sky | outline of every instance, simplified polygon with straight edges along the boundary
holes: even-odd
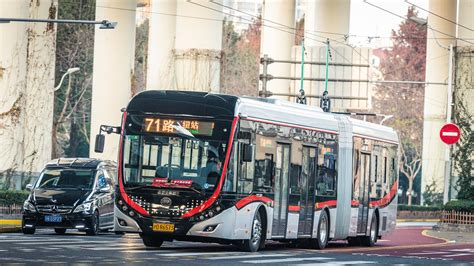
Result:
[[[373,36],[390,37],[392,29],[397,29],[402,19],[398,17],[365,3],[364,0],[351,0],[351,13],[350,34],[353,35]],[[403,0],[366,0],[369,2],[402,16],[406,15],[407,10],[410,5]],[[374,39],[368,44],[368,37],[353,37],[350,41],[354,44],[362,46],[370,46],[374,48],[390,46],[390,42],[389,38]],[[410,0],[410,2],[427,9],[428,5],[428,0]],[[427,13],[419,9],[419,17],[427,18]]]

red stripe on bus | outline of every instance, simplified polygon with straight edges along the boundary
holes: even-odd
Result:
[[[120,140],[119,161],[118,175],[119,183],[119,187],[121,195],[121,196],[128,205],[133,209],[139,213],[143,215],[149,215],[149,214],[146,210],[136,203],[131,199],[129,197],[125,191],[123,184],[122,172],[123,164],[122,166],[123,161],[122,159],[123,147],[124,129],[126,121],[127,116],[127,112],[124,112],[123,116],[121,134]]]
[[[351,207],[358,207],[359,205],[359,201],[357,200],[351,200]]]
[[[337,200],[328,200],[330,201],[321,202],[317,202],[315,205],[316,209],[318,209],[326,207],[335,207],[337,204]]]
[[[300,210],[300,206],[298,206],[290,205],[288,208],[289,211],[292,212],[299,212]]]
[[[375,201],[371,201],[369,204],[370,207],[381,206],[387,205],[396,195],[398,191],[398,180],[392,187],[388,194],[379,200]]]
[[[225,160],[223,169],[219,183],[211,197],[208,199],[202,204],[190,210],[181,216],[181,218],[187,218],[192,216],[207,209],[208,208],[215,202],[219,195],[223,185],[230,156],[231,151],[236,127],[238,121],[238,117],[234,117],[232,124],[232,126],[229,141],[227,147],[226,158]]]
[[[252,196],[248,196],[238,201],[235,206],[236,206],[237,209],[240,209],[249,204],[253,202],[260,202],[269,203],[273,202],[273,200],[267,197],[254,195],[250,195]]]

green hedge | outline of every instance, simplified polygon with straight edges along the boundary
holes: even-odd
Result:
[[[8,206],[16,204],[18,205],[22,205],[24,201],[25,201],[29,194],[29,192],[27,191],[4,190],[0,190],[0,205]]]
[[[442,209],[441,206],[430,206],[412,205],[407,205],[399,204],[398,207],[398,211],[424,211],[426,212],[439,211]]]
[[[454,200],[447,203],[443,206],[443,209],[449,211],[454,210],[452,211],[469,212],[474,212],[474,200]]]

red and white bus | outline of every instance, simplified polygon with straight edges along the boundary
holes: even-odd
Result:
[[[378,239],[394,230],[396,222],[398,178],[398,137],[394,130],[388,127],[353,119],[343,115],[326,113],[315,107],[269,99],[249,98],[198,92],[170,91],[145,91],[136,95],[129,103],[123,114],[121,133],[117,190],[115,203],[115,231],[139,233],[145,245],[159,247],[165,241],[181,240],[238,244],[243,250],[256,251],[263,248],[266,240],[306,243],[320,249],[325,247],[330,240],[348,239],[349,243],[373,246]]]

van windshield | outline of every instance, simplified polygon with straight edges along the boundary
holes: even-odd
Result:
[[[43,171],[37,183],[36,188],[49,189],[67,188],[76,189],[92,189],[94,184],[94,174],[92,170],[61,169],[51,169]]]

